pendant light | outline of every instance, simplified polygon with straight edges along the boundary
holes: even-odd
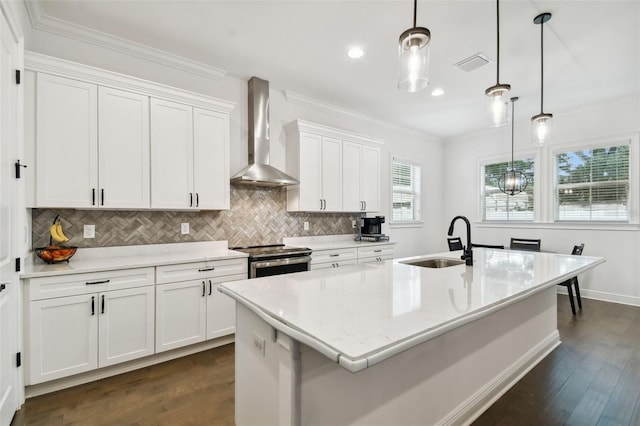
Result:
[[[485,90],[485,94],[487,95],[487,113],[489,122],[491,126],[497,127],[505,125],[508,121],[507,116],[507,110],[508,98],[511,87],[509,84],[502,84],[499,82],[500,64],[500,36],[499,13],[499,0],[496,0],[496,12],[497,34],[497,50],[496,57],[497,61],[496,72],[496,85],[490,87]]]
[[[514,195],[524,191],[528,184],[528,179],[525,174],[515,169],[514,160],[514,127],[515,117],[514,113],[515,111],[514,104],[520,98],[516,97],[511,97],[511,104],[512,108],[511,121],[512,126],[511,133],[511,152],[512,150],[511,166],[498,180],[498,186],[500,191],[508,195]]]
[[[540,85],[541,89],[540,100],[540,113],[532,117],[531,120],[532,140],[539,145],[545,144],[551,140],[552,132],[552,121],[553,115],[549,113],[544,113],[543,106],[544,85],[543,72],[543,24],[547,22],[551,19],[551,13],[543,13],[536,16],[533,20],[534,24],[540,25],[541,31],[540,29],[541,50],[540,73],[541,81]]]
[[[429,45],[431,37],[430,32],[427,28],[416,26],[417,0],[414,0],[414,10],[413,27],[403,32],[399,38],[399,71],[398,90],[412,93],[428,87],[429,81],[427,75],[429,51]]]

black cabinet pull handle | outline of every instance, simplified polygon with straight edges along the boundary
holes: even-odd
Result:
[[[364,201],[364,209],[365,211],[367,207],[366,206],[366,201]]]
[[[105,198],[104,193],[104,189],[101,189],[101,205],[104,205],[104,200]]]
[[[188,206],[193,207],[193,193],[189,193],[190,199],[190,205]]]
[[[212,292],[212,281],[210,280],[208,280],[209,284],[209,291],[208,295],[211,296]]]
[[[209,267],[203,268],[198,269],[199,272],[203,272],[216,270],[215,269],[215,267],[213,266]]]
[[[206,289],[206,284],[204,280],[202,282],[202,297],[205,297]]]
[[[340,254],[331,254],[328,256],[333,257],[339,257]]]
[[[96,192],[95,188],[92,188],[92,201],[91,205],[95,205],[95,199],[96,195],[95,191]]]
[[[93,285],[109,283],[111,281],[108,279],[106,280],[97,281],[89,282],[84,283],[87,285]]]
[[[6,284],[0,284],[0,292],[4,291],[6,288]]]
[[[381,249],[377,249],[373,251],[375,252],[373,253],[379,253],[383,251]]]
[[[199,193],[196,193],[196,206],[194,207],[199,207]]]
[[[101,297],[101,313],[104,314],[105,310],[105,297],[103,294]]]
[[[95,314],[95,296],[92,296],[91,299],[91,316],[94,316]]]

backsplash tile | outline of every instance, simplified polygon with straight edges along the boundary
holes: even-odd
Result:
[[[32,239],[34,248],[49,245],[49,228],[56,214],[60,215],[64,232],[71,240],[66,244],[83,248],[98,247],[227,240],[230,247],[252,245],[281,243],[283,237],[352,234],[351,221],[360,217],[358,214],[290,213],[286,211],[286,189],[243,186],[231,186],[230,210],[190,212],[180,211],[119,211],[56,209],[32,209]],[[94,239],[83,239],[83,228],[85,224],[95,224],[96,234]],[[180,235],[180,223],[189,223],[190,234]],[[308,231],[302,230],[305,221],[311,225]]]

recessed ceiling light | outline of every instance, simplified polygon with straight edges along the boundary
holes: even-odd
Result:
[[[358,47],[351,47],[348,52],[348,56],[353,59],[357,59],[362,57],[363,55],[364,57],[364,51],[362,48]]]
[[[444,94],[444,90],[440,88],[435,88],[431,93],[431,95],[435,97],[442,96]]]

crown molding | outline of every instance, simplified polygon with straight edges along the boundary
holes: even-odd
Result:
[[[0,0],[0,9],[4,15],[6,20],[8,24],[14,40],[19,41],[23,39],[24,35],[18,19],[13,8],[17,3],[6,0]]]
[[[24,59],[25,69],[36,72],[41,72],[123,90],[195,106],[228,114],[234,109],[236,103],[188,91],[106,70],[29,51],[25,51]]]
[[[303,120],[298,119],[288,125],[286,129],[296,132],[303,132],[312,133],[344,140],[364,143],[375,146],[384,144],[383,140],[355,133],[345,130]]]
[[[226,76],[228,71],[158,49],[121,38],[80,25],[72,23],[47,15],[43,8],[41,1],[25,0],[25,5],[32,27],[36,30],[47,32],[78,41],[114,51],[127,55],[173,68],[185,72],[216,81],[220,80]]]
[[[430,134],[425,133],[415,129],[400,126],[380,119],[376,117],[370,116],[313,98],[288,90],[284,90],[285,99],[290,103],[295,104],[309,106],[327,112],[344,116],[366,122],[384,126],[393,129],[421,137],[428,137],[435,142],[439,141],[440,139]]]

